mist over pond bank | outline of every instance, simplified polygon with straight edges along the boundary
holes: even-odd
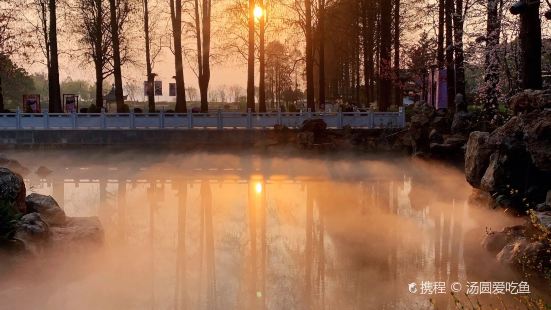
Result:
[[[30,191],[54,196],[68,216],[99,216],[105,230],[105,244],[101,250],[90,253],[49,253],[54,258],[29,261],[3,274],[0,281],[0,295],[6,304],[27,308],[63,309],[180,308],[202,309],[211,307],[249,309],[260,308],[264,302],[269,309],[290,309],[311,307],[317,309],[406,309],[430,307],[430,297],[442,308],[454,305],[449,294],[436,296],[413,294],[408,291],[408,283],[426,281],[529,281],[534,296],[550,296],[549,288],[538,286],[537,281],[496,263],[495,258],[481,247],[480,243],[488,228],[494,230],[520,223],[520,219],[504,215],[502,211],[473,206],[467,201],[471,191],[461,170],[441,164],[388,155],[356,155],[338,159],[332,156],[286,156],[234,155],[190,152],[176,153],[130,149],[126,151],[80,150],[9,151],[6,155],[19,161],[32,172],[42,165],[52,171],[46,177],[30,172],[24,179]],[[480,296],[483,301],[497,303],[495,296]],[[28,290],[36,291],[35,298],[28,298]]]

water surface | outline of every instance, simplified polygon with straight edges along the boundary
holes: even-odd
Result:
[[[480,241],[487,230],[497,230],[521,221],[484,207],[469,205],[470,188],[459,169],[404,158],[394,159],[383,158],[311,159],[205,154],[157,154],[134,152],[110,154],[99,151],[42,151],[6,153],[34,171],[41,165],[53,170],[52,174],[39,176],[32,172],[25,177],[28,191],[52,195],[70,216],[99,216],[105,230],[105,244],[101,248],[49,254],[4,272],[0,281],[0,308],[11,309],[425,309],[436,305],[437,309],[455,308],[449,285],[459,281],[464,287],[468,281],[526,281],[531,284],[531,297],[550,296],[549,288],[538,286],[525,276],[495,263],[494,257],[480,248]],[[447,294],[411,294],[408,289],[408,283],[424,281],[446,282]],[[470,298],[501,309],[501,303],[519,305],[513,298],[479,295]],[[469,302],[459,293],[462,303]]]

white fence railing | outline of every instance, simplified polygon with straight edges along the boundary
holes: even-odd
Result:
[[[308,112],[281,112],[259,113],[224,112],[220,111],[205,113],[97,113],[20,113],[22,112],[0,114],[0,130],[11,129],[33,130],[62,129],[178,129],[211,128],[217,129],[232,128],[259,129],[272,127],[276,125],[286,126],[290,128],[299,128],[305,120],[315,118],[323,119],[329,128],[339,129],[348,126],[355,128],[405,128],[405,115],[402,108],[399,112],[332,112],[328,113]]]

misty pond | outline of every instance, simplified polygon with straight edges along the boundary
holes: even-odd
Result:
[[[469,205],[470,188],[459,169],[405,158],[306,159],[195,153],[185,154],[121,152],[115,154],[98,151],[52,151],[28,152],[10,151],[5,155],[18,160],[32,171],[42,165],[53,171],[45,177],[32,172],[25,176],[28,194],[34,192],[53,196],[70,216],[98,216],[106,232],[102,247],[59,253],[47,253],[12,270],[3,270],[0,279],[0,308],[5,309],[427,309],[433,304],[439,309],[455,308],[449,284],[459,281],[463,290],[455,295],[465,304],[469,303],[464,294],[468,281],[528,281],[533,297],[549,298],[550,290],[495,262],[493,256],[482,249],[480,242],[485,232],[516,224],[519,220],[482,206]],[[517,302],[512,296],[475,295],[470,300],[497,308]],[[420,294],[422,281],[446,282],[446,294]],[[417,283],[419,290],[410,293],[410,283]]]

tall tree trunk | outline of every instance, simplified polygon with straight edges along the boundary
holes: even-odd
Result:
[[[121,68],[120,45],[119,30],[117,14],[118,7],[117,0],[109,0],[110,8],[110,18],[111,34],[113,49],[113,72],[115,85],[115,98],[117,106],[117,112],[123,112],[124,99],[122,85],[122,72]]]
[[[155,107],[154,80],[154,76],[152,70],[152,63],[150,47],[150,38],[149,19],[148,0],[143,0],[144,20],[145,47],[146,64],[147,84],[148,84],[147,91],[148,105],[148,109],[150,113],[154,113],[156,109]]]
[[[259,4],[260,8],[264,11],[260,17],[259,24],[259,112],[266,112],[265,83],[265,15],[266,11],[264,7],[264,3],[263,0],[259,0]]]
[[[541,22],[539,16],[539,1],[533,1],[520,16],[520,36],[522,72],[522,89],[542,89],[541,54],[542,39],[541,36]]]
[[[208,112],[208,90],[210,79],[210,45],[211,35],[210,30],[211,24],[211,0],[203,0],[202,11],[202,25],[203,33],[202,44],[203,42],[202,51],[203,55],[202,56],[203,65],[202,66],[203,72],[202,70],[201,80],[199,81],[201,94],[201,112],[204,113]]]
[[[305,0],[305,33],[306,45],[305,49],[306,67],[306,82],[307,108],[311,111],[315,111],[314,88],[314,64],[312,27],[312,5],[311,0]]]
[[[49,112],[54,113],[62,113],[61,94],[59,79],[58,47],[57,42],[57,23],[56,10],[57,6],[55,0],[49,0],[49,31],[50,53],[50,67],[48,80],[49,84]]]
[[[248,30],[248,67],[247,90],[247,109],[255,112],[255,102],[254,98],[255,93],[254,86],[254,72],[255,52],[254,39],[255,35],[254,22],[254,16],[255,0],[249,0]]]
[[[486,36],[485,75],[485,92],[486,98],[485,107],[491,111],[497,109],[498,105],[498,101],[497,86],[499,82],[499,58],[497,57],[498,53],[500,36],[500,23],[499,19],[500,17],[498,8],[500,0],[488,0],[487,5],[487,32]]]
[[[5,111],[4,100],[2,84],[2,78],[3,70],[0,69],[0,113],[2,113]],[[2,61],[2,57],[4,56],[0,55],[0,65],[3,60]],[[3,68],[5,66],[0,66],[0,68]]]
[[[173,36],[174,46],[175,68],[176,92],[176,98],[175,113],[186,113],[187,111],[183,65],[182,35],[182,0],[170,0],[171,19]]]
[[[437,63],[439,69],[443,68],[445,63],[444,48],[444,36],[445,14],[445,0],[438,0],[438,7],[439,11],[438,16],[438,25],[437,48]]]
[[[325,68],[325,0],[319,0],[318,22],[319,42],[319,78],[318,82],[319,94],[319,108],[322,112],[325,110],[326,94]]]
[[[375,100],[374,82],[374,48],[375,42],[374,38],[376,18],[376,14],[377,14],[375,6],[373,2],[369,0],[363,0],[363,6],[362,13],[364,21],[363,34],[364,71],[365,89],[368,104]]]
[[[103,65],[99,64],[95,64],[95,85],[96,91],[95,89],[96,101],[96,107],[100,110],[103,106]]]
[[[198,0],[195,0],[195,25],[197,49],[198,73],[198,81],[200,93],[201,107],[201,112],[204,113],[208,112],[208,88],[210,80],[210,32],[211,10],[211,0],[202,0],[202,6],[201,17],[199,13],[199,5]]]
[[[401,81],[400,78],[400,0],[394,0],[394,66],[395,78],[394,93],[395,105],[398,107],[402,105]]]
[[[391,77],[391,25],[392,3],[391,1],[382,1],[380,4],[380,50],[379,73],[380,82],[379,83],[378,99],[379,111],[387,111],[390,104],[390,92],[392,84]]]
[[[101,0],[94,0],[94,4],[97,16],[96,15],[95,25],[97,28],[94,34],[94,48],[95,52],[94,59],[95,72],[96,100],[96,107],[101,110],[103,107],[103,82],[104,78],[103,74],[104,62],[104,57],[103,49],[104,45],[103,38],[103,6]]]
[[[467,110],[466,97],[465,71],[464,64],[464,58],[463,35],[464,31],[463,0],[456,0],[456,5],[454,17],[454,40],[455,62],[455,72],[456,94],[463,94],[463,105],[455,107],[458,110],[465,111]]]
[[[455,85],[454,55],[453,34],[453,20],[452,20],[454,13],[454,0],[446,0],[445,11],[446,41],[446,57],[447,79],[447,90],[448,94],[447,99],[448,103],[448,107],[451,111],[455,111],[455,93],[456,95]]]

